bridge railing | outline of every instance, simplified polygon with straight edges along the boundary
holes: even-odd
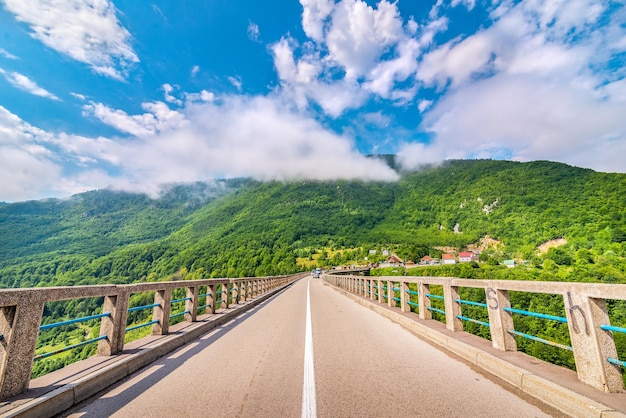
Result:
[[[427,320],[438,314],[443,317],[447,329],[454,332],[462,332],[466,321],[488,326],[493,347],[502,351],[517,351],[516,336],[533,339],[537,341],[573,351],[577,374],[580,381],[605,392],[621,392],[624,388],[620,366],[626,365],[618,356],[612,332],[626,332],[626,329],[611,324],[606,305],[606,300],[626,300],[626,285],[585,283],[485,280],[434,277],[409,277],[405,276],[379,277],[345,276],[324,274],[322,279],[347,291],[392,307],[398,307],[404,312],[417,311],[418,318]],[[530,315],[567,324],[571,346],[552,342],[516,331],[513,319],[514,314]],[[542,314],[512,308],[508,292],[521,292],[556,295],[562,298],[566,317]],[[461,288],[484,289],[485,302],[470,301],[459,298]],[[484,307],[488,312],[488,322],[463,315],[463,306]],[[439,292],[431,292],[431,286],[438,288]],[[431,302],[437,301],[439,307],[434,307]]]
[[[302,275],[230,279],[213,279],[144,283],[121,285],[105,285],[16,289],[0,290],[0,400],[22,393],[28,389],[40,330],[96,319],[100,321],[99,336],[79,344],[97,343],[97,355],[108,356],[114,355],[123,351],[126,332],[144,326],[151,326],[153,335],[164,335],[169,333],[170,320],[174,317],[181,317],[188,322],[196,321],[198,314],[215,314],[218,307],[224,309],[262,295],[302,277]],[[88,317],[74,319],[54,324],[41,325],[45,305],[49,302],[103,297],[102,313]],[[152,309],[152,321],[127,328],[128,312]],[[129,308],[130,295],[142,292],[154,292],[154,304]],[[176,289],[184,289],[186,296],[177,300],[172,300],[172,292]],[[172,304],[181,305],[184,301],[183,311],[171,314]],[[47,355],[40,355],[36,358],[43,358]],[[199,305],[201,298],[205,303]],[[61,349],[48,355],[65,350]]]

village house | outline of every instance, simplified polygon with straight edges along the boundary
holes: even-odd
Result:
[[[442,254],[442,263],[445,264],[456,264],[456,258],[454,254],[453,254],[445,253],[447,254]]]
[[[503,263],[507,268],[512,268],[516,266],[515,260],[504,260]]]
[[[391,254],[384,262],[380,264],[380,267],[400,267],[404,266],[404,261],[395,254]]]
[[[471,262],[472,260],[472,256],[475,254],[471,252],[459,252],[458,256],[459,258],[459,262]]]

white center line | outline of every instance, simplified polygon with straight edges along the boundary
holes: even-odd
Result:
[[[307,300],[306,315],[305,338],[304,367],[304,378],[302,396],[302,418],[316,418],[317,414],[314,370],[313,347],[310,302],[310,287],[311,277],[307,284]]]

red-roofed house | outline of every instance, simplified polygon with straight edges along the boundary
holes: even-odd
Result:
[[[442,263],[445,264],[456,264],[456,258],[454,254],[442,254]]]
[[[474,255],[474,253],[470,252],[461,252],[458,254],[459,258],[459,262],[471,262]]]

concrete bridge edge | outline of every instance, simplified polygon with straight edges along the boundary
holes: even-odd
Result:
[[[412,332],[420,337],[461,358],[478,368],[515,387],[533,398],[570,416],[583,418],[590,417],[604,418],[609,417],[626,417],[625,414],[588,397],[561,386],[556,383],[506,361],[466,343],[450,337],[403,315],[401,312],[351,293],[329,283],[324,282],[329,286],[341,294],[346,296],[382,315]]]
[[[119,360],[114,360],[106,366],[87,375],[77,379],[45,394],[0,414],[0,418],[37,418],[54,416],[63,412],[103,390],[180,347],[233,319],[293,285],[300,279],[296,279],[291,282],[249,301],[222,312],[222,315],[212,315],[207,322],[193,322],[190,327],[183,332],[167,335],[160,343],[133,354],[119,355]]]

